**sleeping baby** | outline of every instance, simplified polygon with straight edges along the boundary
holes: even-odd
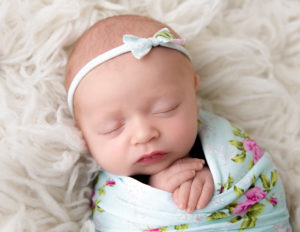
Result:
[[[65,83],[68,94],[68,106],[77,126],[81,131],[91,154],[101,168],[94,188],[92,220],[94,231],[236,231],[242,230],[255,231],[291,231],[283,187],[267,153],[246,133],[223,118],[199,109],[196,95],[199,79],[195,73],[191,61],[191,56],[184,46],[184,41],[169,26],[147,17],[127,15],[109,17],[98,22],[83,34],[74,47],[67,64]]]

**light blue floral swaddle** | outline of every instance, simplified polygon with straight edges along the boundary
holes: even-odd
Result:
[[[172,199],[172,194],[146,185],[130,177],[118,176],[105,172],[100,172],[95,189],[95,194],[93,198],[93,219],[96,231],[119,232],[126,231],[130,232],[179,231],[183,232],[194,231],[256,231],[273,231],[292,232],[288,221],[289,215],[286,206],[285,196],[283,187],[278,177],[278,173],[272,164],[268,154],[262,150],[260,146],[243,131],[222,118],[202,110],[199,116],[200,124],[198,130],[206,160],[213,176],[215,186],[215,194],[209,203],[204,209],[194,211],[191,215],[177,208]]]

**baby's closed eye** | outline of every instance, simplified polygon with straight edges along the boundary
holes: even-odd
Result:
[[[157,105],[152,111],[153,114],[157,116],[163,116],[161,117],[167,116],[171,114],[176,111],[176,110],[179,106],[179,103],[174,103],[170,104],[165,104]]]
[[[105,122],[101,123],[101,124],[98,129],[98,133],[102,135],[109,135],[117,132],[123,128],[124,124],[124,122],[122,121],[108,121],[110,122]]]

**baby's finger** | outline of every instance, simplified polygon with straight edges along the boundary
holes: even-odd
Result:
[[[171,175],[175,175],[180,173],[184,171],[190,170],[201,171],[205,163],[205,161],[201,159],[193,158],[184,158],[176,161],[175,161],[169,169],[170,176]]]
[[[173,191],[187,181],[191,179],[195,176],[196,173],[195,170],[187,170],[185,171],[184,171],[179,174],[172,176],[166,184],[165,182],[165,187],[166,191],[171,192],[175,192]]]
[[[174,203],[177,205],[178,201],[178,196],[179,188],[177,188],[173,193],[173,195],[172,195]]]
[[[212,196],[214,192],[214,186],[213,182],[209,180],[206,180],[203,185],[203,189],[202,189],[200,197],[197,204],[197,209],[203,209],[208,203],[211,199]]]
[[[179,188],[178,196],[177,205],[179,209],[186,210],[187,208],[187,204],[189,199],[190,191],[192,183],[192,181],[188,181],[184,183],[179,187]]]
[[[191,187],[188,204],[187,208],[187,212],[190,213],[192,213],[196,208],[200,198],[201,198],[201,193],[203,190],[203,179],[194,177]]]

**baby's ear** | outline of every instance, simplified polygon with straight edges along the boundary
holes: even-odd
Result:
[[[195,73],[194,76],[194,83],[195,89],[196,91],[199,85],[200,78],[198,74]]]

